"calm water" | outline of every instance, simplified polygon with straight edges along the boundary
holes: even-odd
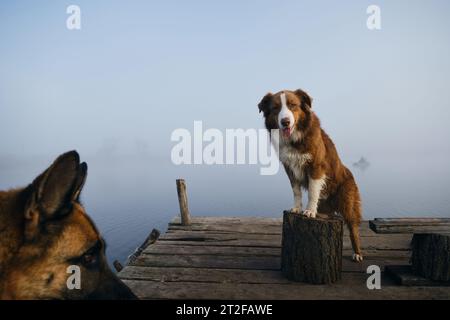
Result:
[[[119,156],[105,159],[82,156],[83,161],[87,161],[89,166],[89,175],[82,197],[83,203],[103,234],[108,243],[108,257],[110,261],[117,259],[123,262],[146,237],[153,227],[165,232],[167,224],[178,212],[175,178],[184,177],[187,181],[190,210],[193,215],[237,215],[279,217],[283,209],[290,207],[292,202],[290,185],[282,169],[276,176],[259,176],[259,166],[173,166],[169,159],[153,159],[149,157]],[[345,164],[351,168],[357,180],[362,194],[365,220],[377,217],[431,216],[442,217],[450,217],[450,191],[448,185],[450,178],[449,158],[423,157],[400,159],[382,157],[378,158],[368,158],[370,165],[364,170],[352,166],[358,159],[343,159]],[[53,159],[37,157],[32,159],[0,158],[0,189],[22,186],[30,182],[39,173],[46,168]]]

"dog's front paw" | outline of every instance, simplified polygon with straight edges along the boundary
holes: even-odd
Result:
[[[293,214],[299,214],[301,212],[301,208],[295,207],[292,208],[288,210],[288,211]]]
[[[302,214],[307,217],[311,218],[315,218],[317,214],[317,212],[312,210],[307,209],[305,210],[304,210]]]
[[[363,261],[363,257],[362,254],[360,254],[354,253],[352,257],[352,260],[355,262],[361,262]]]

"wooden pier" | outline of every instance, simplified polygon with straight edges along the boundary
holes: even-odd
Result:
[[[384,272],[385,265],[408,265],[411,253],[410,246],[412,234],[379,234],[372,231],[367,221],[363,222],[360,229],[364,260],[361,264],[351,261],[352,250],[347,230],[344,235],[342,280],[330,285],[314,285],[289,281],[282,276],[280,266],[282,218],[238,217],[190,217],[189,224],[178,217],[169,223],[167,232],[159,237],[157,241],[147,246],[137,258],[117,274],[133,291],[139,297],[145,299],[332,299],[450,299],[450,287],[425,284],[418,286],[399,285]],[[369,265],[378,265],[382,270],[380,290],[369,290],[366,284],[368,278],[367,269]],[[187,208],[187,197],[180,196],[180,205],[182,212],[181,217],[188,217],[183,207]],[[181,190],[186,187],[181,184]]]

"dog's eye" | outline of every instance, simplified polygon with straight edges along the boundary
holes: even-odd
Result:
[[[92,267],[96,265],[99,259],[99,255],[101,250],[102,243],[99,241],[81,256],[79,260],[83,266],[88,267]]]
[[[83,265],[88,266],[90,266],[94,265],[97,261],[97,255],[95,254],[90,253],[86,253],[86,254],[82,256],[82,261]]]

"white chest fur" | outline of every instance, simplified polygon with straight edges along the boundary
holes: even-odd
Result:
[[[298,181],[302,182],[305,177],[304,170],[305,166],[312,158],[311,154],[307,153],[303,154],[298,151],[297,149],[293,148],[290,144],[284,143],[280,141],[279,150],[279,157],[280,161],[292,171]]]

